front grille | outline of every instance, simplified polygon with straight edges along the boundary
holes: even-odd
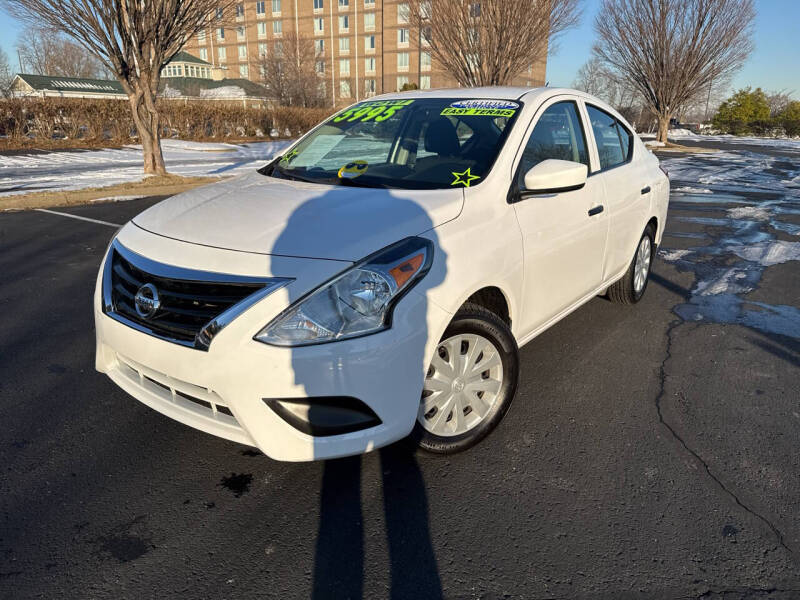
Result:
[[[253,278],[177,268],[152,261],[129,251],[116,242],[112,246],[106,265],[104,284],[105,311],[112,317],[160,338],[200,349],[207,349],[213,336],[244,309],[284,284],[289,280],[274,278]],[[157,290],[160,306],[151,316],[142,316],[136,311],[135,295],[145,284],[151,284]],[[254,299],[248,303],[243,303],[247,298]]]

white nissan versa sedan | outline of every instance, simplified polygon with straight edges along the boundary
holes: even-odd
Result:
[[[356,104],[329,118],[260,170],[172,197],[148,209],[122,228],[109,247],[96,286],[97,368],[139,401],[189,426],[258,448],[274,459],[300,461],[358,454],[410,436],[424,449],[448,454],[472,446],[499,424],[515,394],[519,370],[519,347],[599,293],[621,303],[636,303],[645,292],[651,261],[666,219],[670,182],[622,116],[599,100],[576,90],[493,87],[390,94]]]

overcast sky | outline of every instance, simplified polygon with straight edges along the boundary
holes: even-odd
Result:
[[[755,32],[756,50],[744,68],[733,80],[733,88],[746,86],[759,87],[769,90],[781,90],[794,91],[794,98],[800,99],[800,43],[798,39],[800,31],[800,0],[756,0],[757,16]],[[571,87],[578,69],[589,57],[594,38],[593,25],[594,18],[599,8],[600,0],[583,0],[583,14],[580,26],[564,35],[559,42],[557,53],[548,58],[547,78],[551,86]],[[9,56],[13,70],[17,70],[15,42],[21,25],[0,10],[0,44]]]

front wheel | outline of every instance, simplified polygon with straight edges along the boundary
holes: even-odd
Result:
[[[426,451],[445,454],[462,451],[478,443],[496,427],[508,410],[516,391],[519,368],[518,349],[514,338],[506,323],[493,313],[478,305],[467,303],[457,313],[445,332],[437,348],[427,372],[413,436],[419,446]]]
[[[623,304],[632,304],[638,302],[643,296],[647,286],[654,248],[654,231],[652,225],[648,225],[641,238],[634,256],[628,269],[623,277],[610,286],[608,293],[608,298],[615,302]]]

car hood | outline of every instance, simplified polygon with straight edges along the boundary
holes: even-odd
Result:
[[[187,242],[240,251],[276,255],[354,261],[405,237],[419,234],[457,217],[463,206],[462,189],[432,190],[393,190],[322,185],[275,178],[253,173],[176,195],[146,210],[132,220],[138,227],[159,235]]]

